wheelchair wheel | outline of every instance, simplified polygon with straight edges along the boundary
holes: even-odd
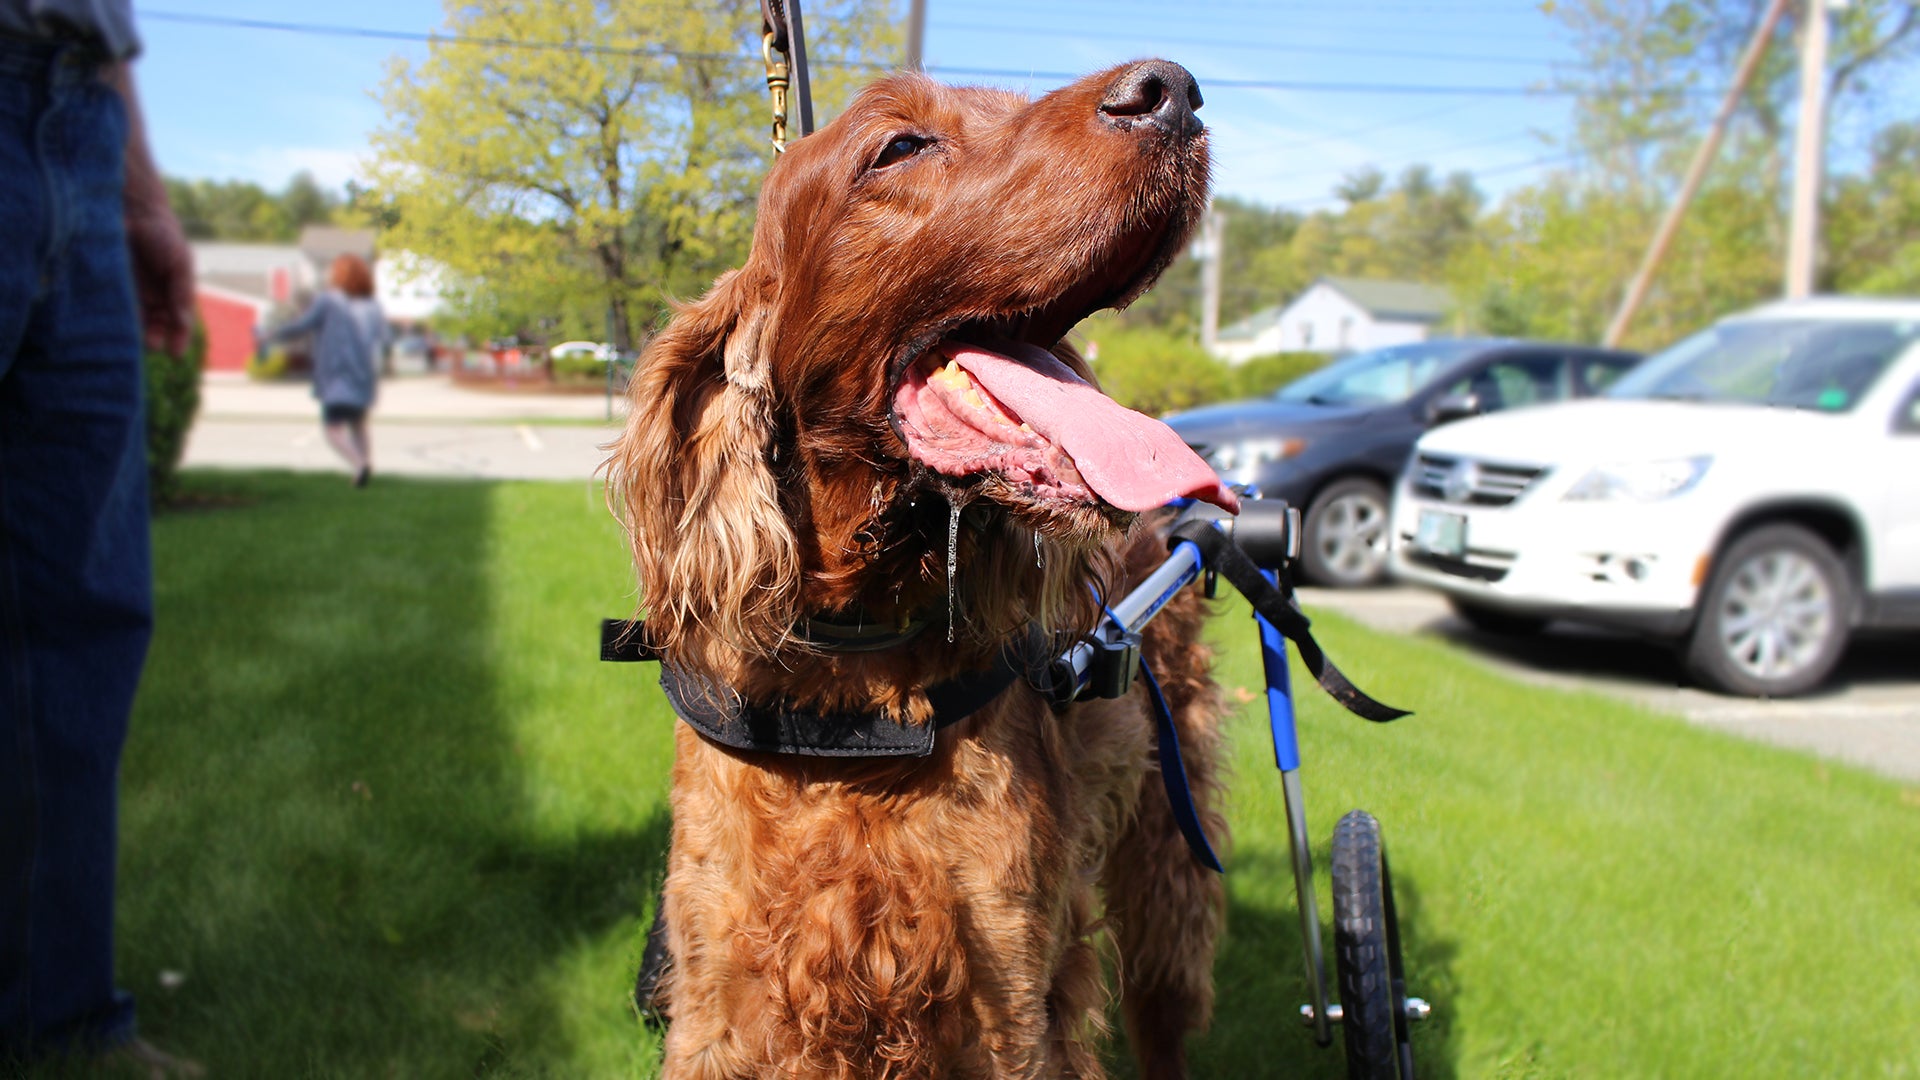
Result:
[[[1354,810],[1341,819],[1334,830],[1331,855],[1335,931],[1334,948],[1338,995],[1342,1010],[1341,1025],[1349,1075],[1352,1080],[1410,1080],[1414,1077],[1404,973],[1388,865],[1377,820],[1362,810]]]

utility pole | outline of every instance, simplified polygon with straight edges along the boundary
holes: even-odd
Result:
[[[1224,214],[1209,207],[1203,220],[1203,242],[1205,249],[1205,260],[1202,269],[1201,345],[1210,355],[1216,345],[1218,326],[1224,234]]]
[[[923,70],[926,0],[911,0],[907,27],[906,60],[905,66],[907,70],[916,71]]]
[[[1784,289],[1787,299],[1803,299],[1812,293],[1818,252],[1820,193],[1823,169],[1826,75],[1829,32],[1828,0],[1806,0],[1806,12],[1801,42],[1800,91],[1796,136],[1788,254]]]
[[[1651,286],[1652,281],[1721,143],[1727,126],[1770,41],[1773,32],[1787,4],[1787,0],[1772,0],[1739,63],[1733,83],[1726,92],[1706,137],[1697,149],[1689,165],[1680,190],[1661,223],[1603,339],[1603,344],[1610,349],[1619,345]],[[1809,0],[1816,5],[1824,0]]]

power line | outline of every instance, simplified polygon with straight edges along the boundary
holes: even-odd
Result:
[[[1460,145],[1422,151],[1412,155],[1393,160],[1365,163],[1359,166],[1337,167],[1300,172],[1286,172],[1270,174],[1270,179],[1301,179],[1319,176],[1338,175],[1350,172],[1353,168],[1369,166],[1383,170],[1425,163],[1431,160],[1469,151],[1507,144],[1523,139],[1535,137],[1536,133],[1530,130],[1516,132],[1511,132],[1493,138]]]
[[[1473,107],[1471,103],[1454,102],[1437,109],[1425,110],[1412,115],[1355,128],[1324,132],[1309,138],[1287,142],[1262,145],[1258,157],[1263,159],[1273,152],[1293,150],[1349,139],[1362,135],[1376,133],[1443,116],[1456,114]]]
[[[1288,45],[1246,40],[1231,41],[1218,39],[1171,37],[1155,34],[1148,43],[1155,48],[1161,45],[1188,45],[1218,48],[1259,50],[1263,52],[1426,60],[1430,61],[1539,66],[1553,62],[1549,58],[1342,48],[1335,46]],[[1143,36],[1136,33],[1071,29],[1066,28],[1019,26],[1018,32],[1100,40],[1143,41]],[[1001,24],[990,24],[935,21],[933,25],[943,30],[976,33],[1006,34],[1014,28]]]
[[[671,49],[663,46],[622,47],[580,42],[538,41],[447,33],[390,30],[335,24],[303,23],[149,9],[141,14],[146,19],[230,28],[438,44],[460,44],[486,47],[569,52],[580,54],[673,59],[679,61],[759,63],[761,58],[745,53],[710,53]],[[1423,84],[1208,78],[1199,79],[1203,87],[1334,93],[1439,96],[1574,96],[1581,90],[1564,86],[1533,87],[1501,85]],[[927,68],[930,73],[972,77],[1071,81],[1085,73],[935,65]],[[889,70],[892,66],[875,62],[815,59],[815,65],[878,71]]]

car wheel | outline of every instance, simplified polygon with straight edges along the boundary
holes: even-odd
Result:
[[[1474,629],[1490,634],[1504,636],[1526,636],[1535,634],[1544,629],[1551,620],[1545,617],[1512,612],[1449,596],[1449,603],[1456,615]]]
[[[1720,558],[1699,603],[1687,655],[1688,670],[1699,682],[1723,692],[1756,697],[1787,696],[1808,691],[1823,681],[1837,663],[1848,639],[1851,592],[1848,575],[1835,552],[1818,536],[1799,526],[1782,524],[1763,527],[1739,538]]]
[[[1349,478],[1330,485],[1313,500],[1306,513],[1301,561],[1308,580],[1326,586],[1349,588],[1375,584],[1383,578],[1386,563],[1388,531],[1388,493],[1383,486],[1369,479]]]

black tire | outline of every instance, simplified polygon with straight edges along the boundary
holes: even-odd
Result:
[[[1390,524],[1388,489],[1373,480],[1361,477],[1349,477],[1331,484],[1314,497],[1304,517],[1301,565],[1309,582],[1329,587],[1356,588],[1377,584],[1385,577]]]
[[[1343,1041],[1351,1080],[1412,1080],[1414,1075],[1403,966],[1389,870],[1377,820],[1362,810],[1354,810],[1341,819],[1334,830],[1331,857],[1335,932],[1334,951]]]
[[[1499,636],[1530,636],[1541,632],[1551,620],[1545,617],[1512,612],[1449,596],[1449,602],[1455,614],[1475,630]]]
[[[1763,526],[1740,536],[1715,559],[1714,569],[1696,605],[1695,624],[1686,648],[1686,667],[1695,681],[1720,692],[1753,697],[1785,697],[1810,691],[1829,676],[1844,651],[1851,629],[1853,591],[1848,571],[1825,540],[1801,526],[1783,523]]]

